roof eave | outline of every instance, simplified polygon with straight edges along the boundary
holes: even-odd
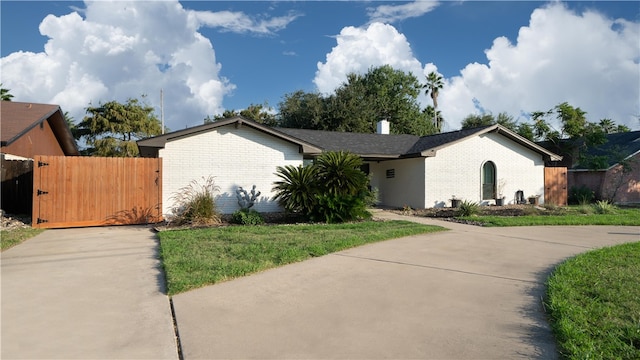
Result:
[[[288,135],[279,131],[240,116],[236,116],[231,118],[216,121],[212,123],[189,129],[182,130],[171,133],[137,141],[138,147],[160,148],[164,148],[167,142],[176,140],[182,138],[192,136],[210,131],[219,127],[235,124],[235,128],[240,128],[245,125],[262,132],[282,139],[299,146],[302,153],[307,154],[321,153],[323,150],[309,143]]]
[[[539,153],[544,156],[546,161],[561,161],[563,158],[563,156],[554,153],[542,147],[514,132],[498,124],[493,127],[489,127],[487,132],[494,132],[502,134],[507,137],[516,142],[534,151]]]

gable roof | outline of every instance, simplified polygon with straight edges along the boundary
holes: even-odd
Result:
[[[230,118],[169,133],[136,141],[141,153],[149,153],[165,147],[166,143],[172,141],[208,132],[220,127],[234,124],[236,128],[247,126],[254,129],[276,137],[299,146],[302,152],[306,154],[320,154],[322,150],[316,146],[301,139],[295,138],[266,126],[240,116]]]
[[[500,125],[492,125],[419,137],[413,135],[369,134],[337,132],[297,129],[277,128],[282,132],[314,144],[326,151],[335,151],[340,150],[349,151],[359,155],[367,160],[380,160],[397,158],[424,157],[434,156],[438,150],[469,138],[492,132],[498,133],[521,145],[542,155],[547,159],[553,161],[561,161],[562,157],[538,145]]]
[[[0,101],[0,117],[1,121],[0,142],[2,146],[7,146],[14,142],[35,127],[47,120],[53,132],[65,155],[79,155],[77,145],[65,120],[63,113],[58,105],[5,101]]]

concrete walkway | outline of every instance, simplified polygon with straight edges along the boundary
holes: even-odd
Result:
[[[555,265],[568,257],[594,248],[626,242],[640,241],[640,229],[636,227],[542,227],[484,228],[379,212],[376,216],[392,219],[403,219],[445,226],[452,231],[408,237],[360,247],[177,295],[173,299],[184,359],[525,359],[555,359],[557,355],[554,341],[543,311],[544,281]]]
[[[164,280],[157,254],[158,243],[154,233],[146,227],[114,227],[49,230],[1,254],[1,359],[177,359],[178,356],[169,301],[164,290]]]

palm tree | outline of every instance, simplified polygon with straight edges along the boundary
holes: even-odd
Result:
[[[439,89],[443,88],[444,84],[442,76],[437,74],[436,72],[430,72],[427,76],[427,84],[423,87],[426,88],[426,94],[432,98],[434,107],[434,124],[440,133],[442,126],[441,119],[438,118],[437,104],[437,100],[439,93]]]
[[[13,95],[9,93],[10,90],[2,87],[2,83],[0,83],[0,100],[3,101],[11,101],[11,100],[13,97]]]
[[[599,125],[605,133],[609,134],[615,131],[615,125],[614,123],[611,119],[605,118],[600,120]]]

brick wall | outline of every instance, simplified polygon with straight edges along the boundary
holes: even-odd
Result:
[[[435,157],[425,159],[425,175],[426,183],[425,204],[429,207],[450,206],[453,194],[459,199],[481,203],[486,205],[496,203],[492,200],[482,200],[482,167],[488,161],[494,162],[496,169],[496,181],[504,183],[502,192],[505,197],[505,204],[514,203],[516,191],[523,190],[525,198],[532,195],[541,195],[540,202],[544,200],[544,163],[541,155],[512,141],[501,135],[493,133],[489,133],[484,135],[471,138],[439,150]]]

